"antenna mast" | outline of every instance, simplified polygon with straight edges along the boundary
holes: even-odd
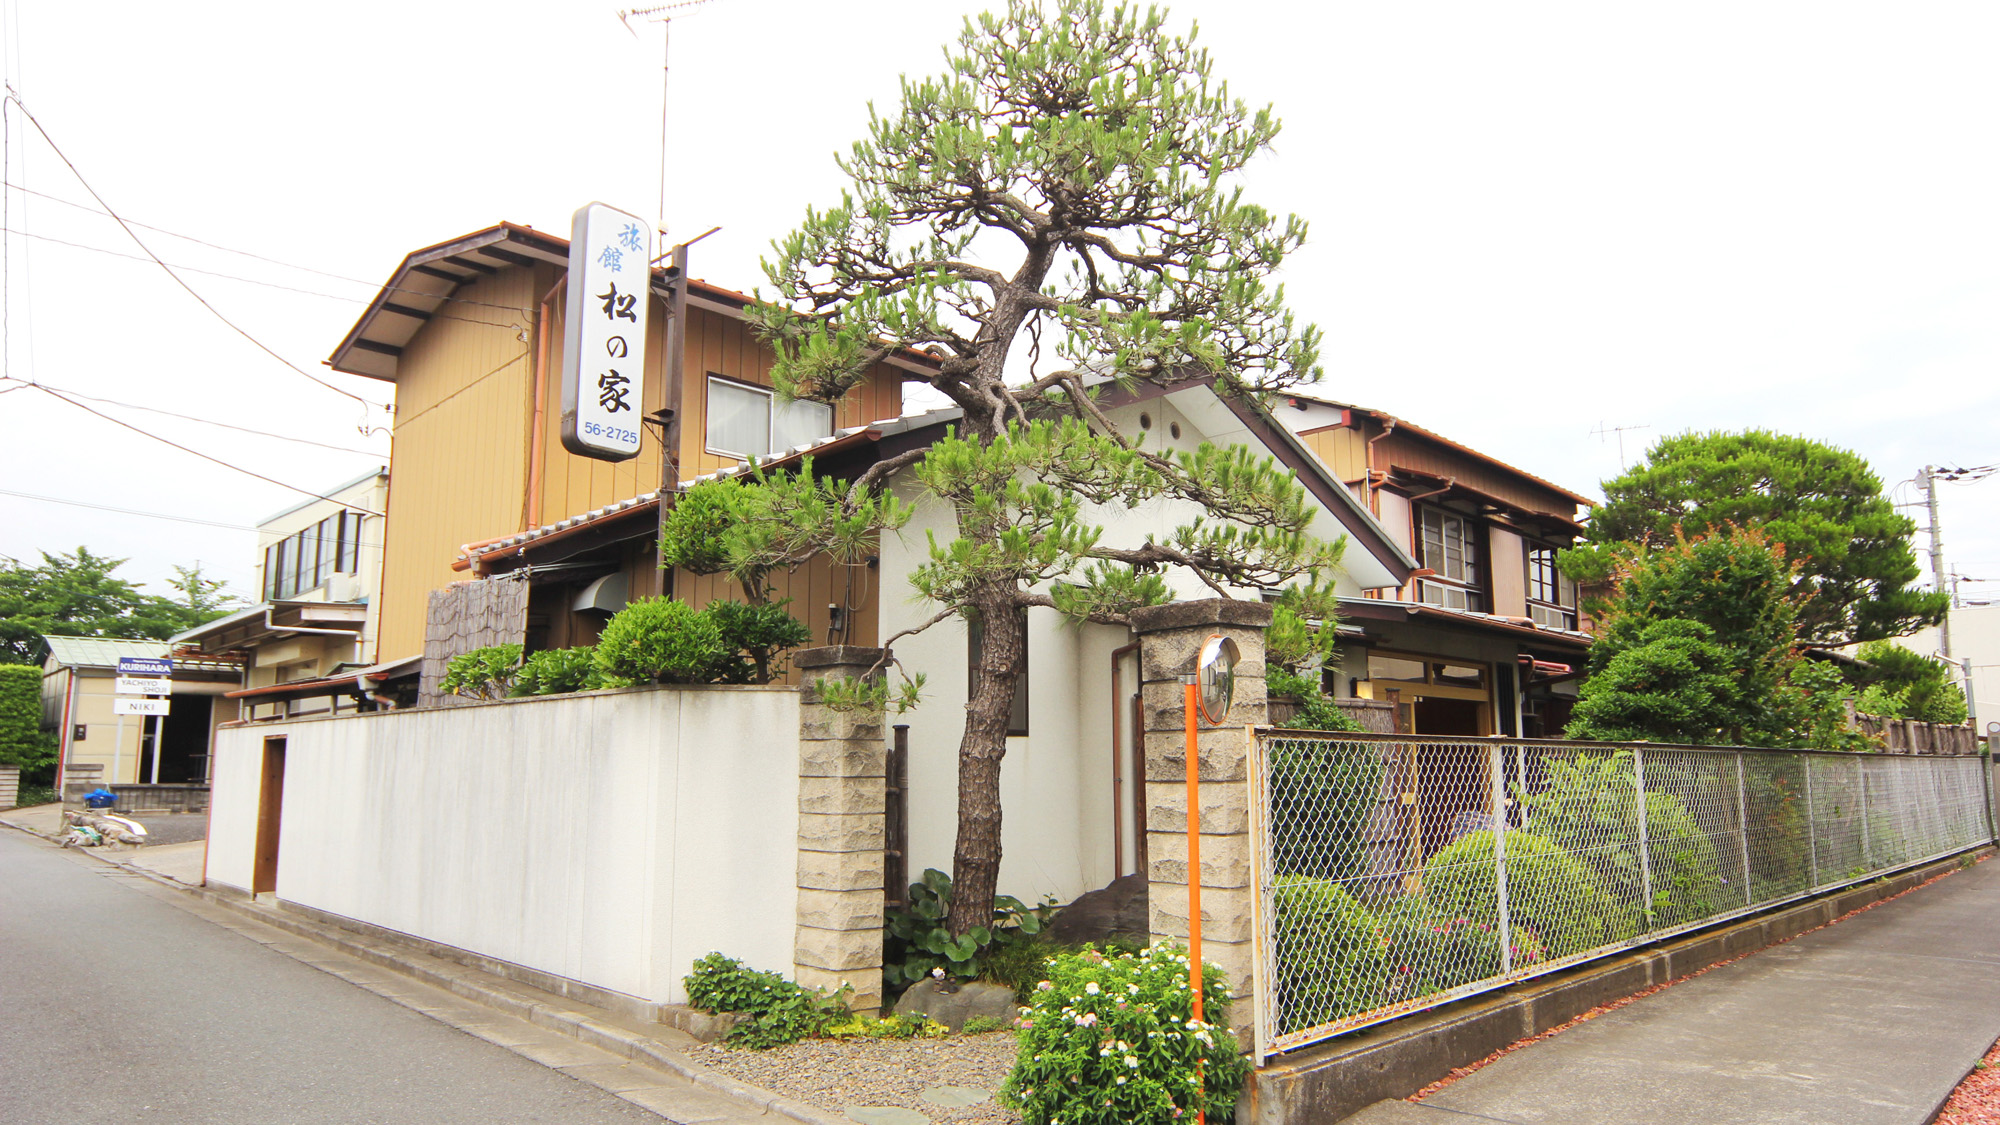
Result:
[[[628,31],[637,39],[638,33],[631,22],[635,17],[646,23],[659,23],[663,32],[662,68],[661,133],[656,221],[657,228],[664,237],[667,230],[665,199],[668,136],[668,93],[670,54],[670,25],[675,13],[700,6],[711,0],[679,0],[675,2],[644,9],[620,10],[617,15]]]

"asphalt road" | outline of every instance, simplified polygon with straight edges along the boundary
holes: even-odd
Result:
[[[136,876],[55,850],[0,827],[0,1122],[65,1124],[183,1122],[205,1125],[304,1125],[559,1122],[569,1125],[659,1123],[662,1119],[597,1089],[341,981],[174,907]]]

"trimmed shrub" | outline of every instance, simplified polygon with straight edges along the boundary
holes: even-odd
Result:
[[[1291,874],[1281,874],[1275,884],[1278,999],[1285,1029],[1296,1030],[1331,1022],[1348,1015],[1378,1007],[1385,1002],[1388,981],[1383,930],[1377,918],[1338,883]]]
[[[1715,848],[1680,798],[1655,786],[1668,778],[1649,768],[1646,801],[1646,828],[1652,863],[1652,901],[1646,903],[1645,874],[1640,863],[1633,760],[1630,751],[1579,752],[1567,759],[1551,755],[1545,758],[1546,787],[1522,799],[1528,814],[1524,829],[1572,851],[1595,871],[1599,886],[1623,912],[1613,937],[1698,920],[1714,914],[1721,881]],[[1642,903],[1644,917],[1635,916],[1634,907]]]
[[[1612,924],[1614,905],[1599,886],[1590,868],[1548,839],[1526,831],[1510,830],[1504,835],[1507,862],[1509,915],[1513,928],[1529,930],[1550,957],[1560,957],[1605,945],[1617,937]],[[1424,866],[1423,893],[1435,910],[1451,917],[1498,921],[1498,892],[1493,831],[1483,830],[1464,835],[1437,852]]]
[[[451,659],[439,684],[442,691],[473,698],[497,699],[506,695],[519,669],[523,647],[519,644],[505,644],[474,649]]]
[[[573,648],[541,650],[531,654],[523,661],[516,675],[510,694],[515,696],[548,695],[586,690],[600,686],[601,678],[592,645]]]
[[[1228,1026],[1231,996],[1221,970],[1211,964],[1203,966],[1204,1021],[1193,1020],[1187,952],[1176,947],[1152,946],[1138,954],[1106,955],[1092,949],[1051,959],[1048,979],[1038,983],[1023,1017],[1018,1060],[1001,1088],[1000,1103],[1020,1113],[1025,1125],[1125,1125],[1192,1120],[1198,1110],[1221,1122],[1232,1112],[1248,1067]]]
[[[754,605],[732,601],[714,601],[705,610],[719,631],[723,646],[729,654],[715,671],[715,678],[726,683],[766,684],[784,671],[782,652],[808,643],[812,638],[811,630],[784,609],[789,602]]]
[[[0,664],[0,765],[20,767],[24,781],[48,782],[57,756],[55,737],[41,731],[41,693],[43,676],[41,667],[22,664]]]
[[[606,622],[594,651],[597,665],[605,674],[633,683],[664,682],[700,682],[728,656],[720,631],[710,616],[680,601],[652,596],[631,602]]]

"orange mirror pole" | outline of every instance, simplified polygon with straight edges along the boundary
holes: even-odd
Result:
[[[1192,1020],[1205,1023],[1203,985],[1201,883],[1199,839],[1199,762],[1197,733],[1199,677],[1197,673],[1184,676],[1185,765],[1186,769],[1186,825],[1187,845],[1186,880],[1188,895],[1190,986],[1192,993]],[[1197,1066],[1197,1092],[1202,1091],[1200,1064]],[[1205,1125],[1205,1108],[1197,1113],[1198,1123]]]

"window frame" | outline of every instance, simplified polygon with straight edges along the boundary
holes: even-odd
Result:
[[[1436,573],[1416,579],[1416,601],[1445,608],[1487,613],[1490,605],[1489,572],[1486,556],[1484,524],[1476,518],[1461,512],[1435,505],[1412,504],[1413,536],[1421,566]],[[1462,578],[1448,574],[1450,549],[1453,545],[1446,533],[1448,522],[1456,522],[1461,530],[1458,543]],[[1438,554],[1445,556],[1434,561],[1446,566],[1433,566],[1428,525],[1434,516],[1438,522]],[[1464,600],[1464,606],[1454,605],[1447,599],[1454,593]],[[1429,596],[1434,590],[1438,595],[1435,599]]]
[[[1579,618],[1579,598],[1575,582],[1562,573],[1554,561],[1559,547],[1545,542],[1524,540],[1527,601],[1531,618],[1543,625],[1542,616],[1554,618],[1557,627],[1573,631],[1577,629]],[[1545,583],[1539,572],[1545,567],[1549,578]],[[1553,598],[1539,596],[1546,591],[1552,591]],[[1545,611],[1538,616],[1537,610]]]
[[[782,452],[777,446],[776,434],[780,409],[775,389],[710,371],[705,376],[703,412],[703,450],[708,454],[745,461],[752,457],[767,458]],[[718,447],[710,443],[710,421],[714,400],[712,388],[718,382],[735,389],[753,392],[765,400],[764,417],[767,449],[759,452],[742,452]],[[789,405],[805,404],[826,410],[825,432],[810,440],[817,441],[832,435],[836,427],[836,413],[830,404],[816,403],[806,400],[794,400]]]

